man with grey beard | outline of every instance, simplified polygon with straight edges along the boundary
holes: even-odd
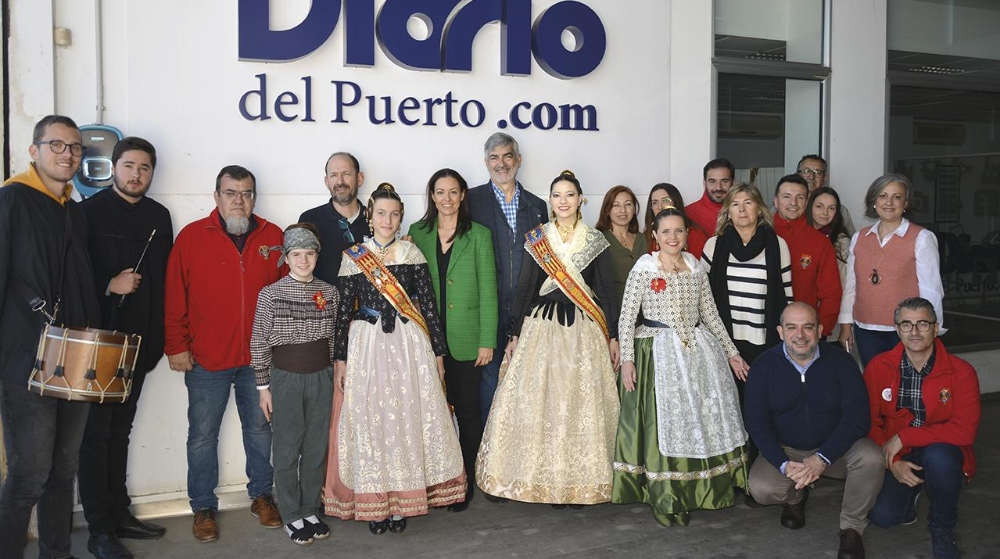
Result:
[[[193,536],[202,543],[218,539],[216,487],[218,483],[218,436],[232,386],[242,425],[251,512],[265,528],[280,528],[283,522],[271,496],[274,474],[270,463],[271,427],[259,406],[254,371],[250,366],[250,339],[258,292],[287,273],[287,267],[278,265],[283,236],[280,228],[253,214],[256,197],[255,175],[243,167],[232,165],[223,168],[217,176],[214,197],[217,207],[209,216],[189,224],[178,235],[167,265],[165,307],[165,349],[172,370],[185,373],[185,384],[188,390],[188,492],[194,517]]]
[[[314,275],[325,282],[336,285],[342,257],[344,250],[357,243],[363,242],[365,236],[370,235],[362,206],[358,199],[358,191],[364,180],[364,174],[356,157],[346,152],[336,152],[329,157],[325,165],[324,182],[331,195],[329,202],[303,212],[299,218],[299,222],[311,223],[316,226],[320,233],[320,242],[323,249],[319,254]]]

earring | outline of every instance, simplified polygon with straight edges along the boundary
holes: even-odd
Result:
[[[550,212],[550,218],[551,220],[555,220],[556,219],[556,215],[553,209]]]
[[[367,226],[370,233],[370,236],[374,237],[374,232],[373,227],[371,221],[366,219]]]
[[[576,212],[576,216],[577,220],[578,221],[582,220],[582,213],[580,209],[578,208]]]

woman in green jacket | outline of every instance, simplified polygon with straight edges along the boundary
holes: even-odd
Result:
[[[409,228],[408,235],[425,256],[429,266],[442,326],[446,334],[448,353],[445,357],[445,378],[448,402],[454,407],[459,429],[459,437],[469,482],[465,501],[448,507],[453,513],[465,510],[472,498],[475,476],[475,461],[483,430],[479,407],[479,385],[483,367],[492,360],[497,338],[497,276],[491,233],[487,228],[472,222],[466,198],[468,187],[466,180],[456,171],[446,168],[434,173],[428,182],[426,214]]]

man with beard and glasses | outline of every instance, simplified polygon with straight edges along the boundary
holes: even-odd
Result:
[[[165,534],[165,528],[138,520],[131,512],[126,480],[129,439],[146,374],[154,368],[163,355],[164,327],[163,308],[167,260],[173,243],[171,216],[166,208],[146,195],[152,181],[156,164],[156,149],[143,138],[128,137],[118,142],[112,153],[113,185],[81,203],[89,225],[88,247],[101,306],[101,328],[137,334],[142,337],[138,360],[132,374],[131,394],[126,402],[91,406],[80,454],[79,481],[81,500],[90,533],[88,548],[99,559],[128,559],[133,557],[118,538],[155,539]]]
[[[269,423],[259,405],[249,346],[259,290],[287,274],[287,266],[279,266],[283,236],[280,228],[253,214],[256,195],[255,175],[243,167],[232,165],[223,168],[217,176],[214,197],[218,207],[210,215],[186,226],[178,235],[167,266],[165,313],[165,350],[172,370],[184,372],[188,395],[188,492],[194,516],[193,533],[198,542],[209,542],[218,539],[216,487],[218,483],[218,440],[221,423],[233,386],[242,427],[252,514],[267,528],[280,528],[283,523],[271,495],[274,474],[270,461],[272,433]]]
[[[783,343],[767,350],[753,362],[745,391],[745,427],[761,453],[749,473],[749,492],[758,503],[765,505],[783,504],[780,525],[793,531],[805,526],[805,509],[809,486],[822,477],[846,480],[839,519],[840,535],[839,559],[859,559],[865,556],[862,535],[868,523],[867,514],[874,505],[883,480],[884,464],[881,449],[867,436],[869,428],[868,394],[857,365],[853,358],[837,346],[821,342],[822,328],[815,308],[803,302],[793,302],[786,306],[781,316],[778,331]]]
[[[72,179],[86,153],[77,124],[65,115],[48,115],[35,124],[29,152],[31,161],[26,171],[10,178],[0,190],[0,414],[8,469],[0,493],[0,558],[23,557],[32,509],[37,504],[39,558],[70,557],[74,484],[80,447],[91,403],[38,395],[26,387],[34,365],[41,332],[47,322],[81,328],[98,325],[100,314],[87,247],[87,218],[72,198]],[[36,313],[34,298],[45,303]]]
[[[686,206],[685,211],[690,219],[698,225],[710,236],[716,235],[718,218],[722,205],[723,200],[733,185],[735,174],[734,166],[727,159],[719,158],[708,162],[703,169],[703,176],[704,194],[700,199]]]
[[[336,152],[329,157],[326,163],[324,181],[331,195],[329,202],[303,212],[297,221],[315,225],[320,233],[320,242],[323,249],[319,255],[314,275],[324,281],[336,285],[338,277],[343,251],[353,245],[364,241],[364,237],[371,235],[363,211],[363,206],[358,199],[358,191],[364,181],[364,174],[356,157],[346,152]]]
[[[468,190],[469,209],[472,220],[488,228],[492,234],[497,273],[498,295],[498,348],[506,347],[508,340],[508,330],[515,289],[520,273],[522,260],[526,253],[524,246],[526,233],[540,224],[548,221],[545,202],[527,190],[516,179],[522,160],[517,141],[508,134],[497,132],[489,137],[484,146],[485,164],[490,176],[490,182]],[[492,360],[483,369],[483,374],[480,384],[480,410],[482,423],[485,425],[497,386],[500,366],[504,351],[494,351]]]

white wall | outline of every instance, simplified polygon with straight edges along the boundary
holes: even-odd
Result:
[[[601,16],[608,36],[606,55],[597,70],[580,79],[564,80],[549,76],[535,61],[530,77],[501,76],[499,24],[488,24],[474,40],[472,73],[415,72],[395,66],[377,47],[374,68],[344,67],[344,19],[324,45],[310,55],[290,63],[241,62],[237,56],[237,3],[184,0],[166,2],[103,1],[105,101],[105,123],[150,140],[157,147],[159,164],[150,194],[171,209],[176,230],[211,211],[213,182],[219,168],[230,163],[244,164],[258,176],[258,213],[282,226],[293,222],[301,211],[328,200],[320,171],[330,152],[347,149],[360,157],[367,179],[362,195],[384,180],[394,183],[407,201],[407,223],[423,214],[425,181],[438,167],[455,167],[475,186],[489,179],[482,161],[482,144],[511,106],[521,101],[595,105],[600,131],[507,130],[519,140],[525,161],[520,180],[532,191],[545,196],[551,178],[567,167],[577,173],[590,200],[585,216],[593,224],[605,190],[618,182],[634,186],[643,198],[651,185],[670,176],[668,127],[670,43],[662,38],[672,9],[669,2],[642,1],[625,10],[615,0],[589,0],[585,3]],[[11,0],[11,96],[13,172],[25,169],[32,124],[51,111],[71,115],[81,124],[93,123],[96,112],[95,0]],[[134,431],[129,483],[134,494],[182,498],[186,485],[186,395],[182,375],[169,371],[164,360],[147,381]],[[450,90],[458,100],[478,99],[487,108],[487,121],[480,128],[370,125],[361,104],[347,112],[350,124],[334,123],[330,80],[349,80],[360,85],[366,95],[401,97],[442,97]],[[313,122],[246,121],[237,110],[241,95],[257,86],[256,73],[267,73],[270,103],[284,89],[301,91],[303,76],[313,76]],[[224,423],[220,450],[221,484],[239,491],[246,480],[237,416],[231,404]],[[271,4],[272,28],[293,27],[308,11],[310,0],[285,0]],[[52,26],[70,28],[74,39],[71,47],[52,47]],[[532,20],[555,0],[535,0],[532,4]],[[703,41],[710,51],[711,35],[705,33]],[[700,167],[707,155],[707,151],[696,158]],[[699,94],[711,91],[709,79]]]
[[[887,114],[886,63],[886,0],[838,0],[832,4],[830,101],[831,111],[829,126],[829,159],[830,169],[829,184],[837,189],[845,206],[848,207],[857,227],[864,223],[863,199],[869,183],[885,172]]]

